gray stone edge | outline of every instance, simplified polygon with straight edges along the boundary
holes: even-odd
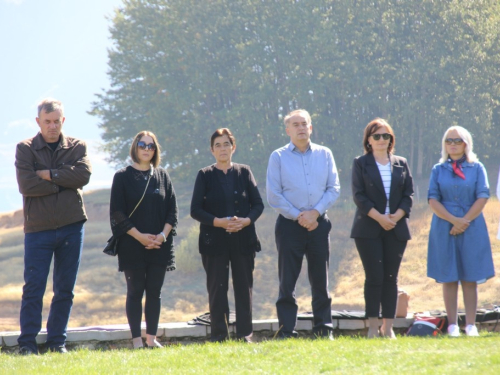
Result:
[[[104,341],[116,341],[120,340],[131,339],[131,332],[125,325],[110,325],[97,329],[94,327],[69,328],[67,335],[67,342]],[[203,325],[192,325],[182,322],[176,323],[160,323],[158,329],[157,336],[165,338],[179,338],[183,337],[202,338],[210,336],[210,327]],[[368,326],[366,320],[339,319],[333,319],[333,328],[340,331],[355,331],[364,330]],[[277,319],[269,319],[265,320],[257,320],[253,321],[253,326],[254,332],[278,332],[280,327]],[[19,330],[12,332],[0,332],[0,346],[11,347],[18,345],[17,340],[20,334]],[[413,322],[413,315],[403,318],[395,318],[394,327],[400,329],[408,328]],[[313,325],[312,320],[297,320],[296,331],[312,331]],[[46,339],[46,332],[41,332],[37,337],[37,344],[43,344]],[[144,326],[141,333],[144,338],[146,334]],[[230,333],[235,331],[234,324],[230,328]]]

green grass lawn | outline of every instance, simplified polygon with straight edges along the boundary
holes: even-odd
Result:
[[[396,340],[377,339],[371,340],[355,337],[340,337],[334,341],[301,339],[282,341],[267,341],[251,345],[240,343],[177,345],[157,350],[71,351],[68,355],[53,354],[25,357],[7,354],[0,354],[0,374],[92,374],[97,373],[136,374],[159,373],[202,374],[256,373],[267,374],[428,374],[498,374],[500,370],[500,334],[482,333],[480,338],[459,338],[453,339],[445,337],[433,338],[400,337]]]

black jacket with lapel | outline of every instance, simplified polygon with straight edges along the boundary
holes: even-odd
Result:
[[[375,238],[379,237],[383,229],[378,222],[368,216],[369,211],[373,208],[384,215],[387,203],[387,200],[381,176],[372,152],[354,159],[352,170],[352,189],[353,199],[357,207],[351,232],[351,238]],[[395,213],[399,207],[407,213],[397,224],[394,230],[397,238],[402,241],[411,239],[408,224],[408,219],[411,211],[413,191],[413,182],[406,158],[390,155],[391,172],[392,174],[389,201],[390,212]]]

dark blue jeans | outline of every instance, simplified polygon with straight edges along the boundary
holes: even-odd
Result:
[[[26,346],[38,353],[36,338],[41,329],[43,300],[52,258],[54,256],[53,287],[54,293],[47,322],[47,337],[46,346],[51,349],[65,344],[67,327],[74,297],[73,291],[75,285],[80,262],[83,243],[84,221],[64,226],[58,229],[25,234],[24,278],[25,282],[23,290],[20,318],[21,334],[18,341],[20,347]]]

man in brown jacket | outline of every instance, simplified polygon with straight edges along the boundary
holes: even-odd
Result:
[[[23,197],[24,225],[25,238],[24,273],[25,284],[23,290],[20,318],[21,334],[18,339],[20,355],[38,354],[36,338],[41,329],[43,298],[52,259],[54,256],[53,285],[54,293],[47,322],[47,335],[46,346],[48,350],[65,353],[66,330],[73,302],[73,293],[80,261],[83,243],[84,223],[87,219],[81,189],[90,181],[91,167],[85,142],[63,135],[62,128],[65,120],[62,102],[48,97],[39,104],[37,122],[41,131],[34,137],[20,142],[17,146],[15,163],[19,190]]]

